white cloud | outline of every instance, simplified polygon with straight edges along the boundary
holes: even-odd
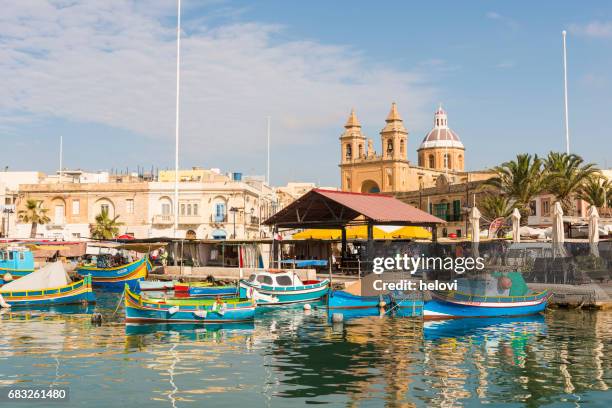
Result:
[[[351,106],[366,115],[372,115],[381,127],[391,101],[397,101],[402,112],[413,121],[428,122],[435,91],[420,74],[367,63],[359,53],[349,47],[316,42],[283,40],[284,27],[254,22],[206,26],[205,19],[188,19],[186,14],[187,31],[182,37],[181,106],[181,135],[186,154],[194,157],[213,146],[218,154],[229,154],[237,149],[257,149],[265,129],[265,116],[272,116],[276,144],[316,143],[333,135],[332,149]],[[0,95],[0,110],[14,116],[13,122],[18,123],[26,118],[57,117],[74,121],[100,123],[132,131],[150,138],[153,142],[173,140],[174,130],[175,76],[175,10],[162,1],[142,3],[125,0],[106,0],[102,2],[52,1],[26,2],[3,2],[0,18],[0,75],[6,85]],[[337,134],[328,134],[329,127],[335,127]]]
[[[577,35],[588,37],[597,38],[612,39],[612,21],[593,21],[586,24],[571,24],[569,27],[569,31]]]
[[[512,30],[518,30],[520,27],[519,23],[515,20],[511,18],[494,11],[490,11],[485,14],[486,18],[497,21],[502,24],[511,29]]]

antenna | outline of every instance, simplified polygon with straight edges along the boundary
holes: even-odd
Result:
[[[180,103],[179,105],[180,97],[180,43],[181,21],[181,0],[177,0],[177,49],[176,72],[176,112],[175,135],[175,174],[174,197],[174,237],[178,239],[178,227],[179,191],[178,187],[179,175],[178,176],[179,168],[179,115]]]
[[[565,30],[562,31],[563,45],[563,58],[564,80],[564,98],[565,120],[565,127],[566,149],[566,153],[570,155],[569,129],[568,112],[568,100],[567,77],[567,64],[566,41],[566,34],[567,34]]]

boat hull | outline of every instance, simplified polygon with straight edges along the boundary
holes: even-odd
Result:
[[[548,292],[544,292],[541,294],[529,297],[524,297],[524,300],[516,300],[510,301],[506,298],[500,298],[496,302],[494,297],[488,301],[478,301],[466,299],[450,299],[446,297],[435,295],[433,299],[425,303],[424,314],[424,319],[443,319],[456,318],[479,317],[503,317],[522,316],[540,313],[545,310],[550,296]]]
[[[378,309],[381,301],[388,305],[390,299],[388,295],[374,296],[362,296],[354,295],[344,291],[330,291],[328,298],[328,309]]]
[[[239,294],[240,298],[250,298],[253,290],[265,295],[277,298],[278,302],[268,302],[264,300],[258,300],[257,304],[261,306],[266,306],[286,304],[311,302],[320,300],[327,295],[329,288],[329,281],[325,280],[313,284],[300,286],[276,287],[264,285],[256,286],[251,284],[250,281],[241,280],[239,286]]]
[[[229,286],[223,286],[197,287],[197,286],[189,288],[188,292],[190,296],[201,297],[214,297],[219,296],[226,297],[230,296],[234,297],[238,295],[238,288],[235,286]]]
[[[41,290],[17,291],[0,291],[3,299],[7,303],[13,308],[21,307],[38,306],[66,305],[72,304],[95,303],[96,298],[93,292],[90,278],[87,275],[84,279],[66,286]]]
[[[79,267],[75,270],[80,276],[91,275],[93,287],[107,290],[121,292],[124,288],[125,284],[129,285],[130,289],[135,290],[139,290],[139,282],[145,279],[149,270],[150,264],[145,257],[129,264],[110,268],[101,268],[86,266]]]
[[[251,301],[227,302],[225,311],[221,311],[214,305],[214,300],[193,300],[189,299],[170,301],[147,299],[133,293],[126,286],[125,299],[125,323],[130,324],[167,323],[212,324],[246,322],[254,320],[256,305]]]

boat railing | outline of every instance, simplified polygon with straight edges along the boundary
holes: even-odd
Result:
[[[510,302],[512,303],[517,302],[521,302],[538,300],[547,295],[547,291],[543,291],[541,292],[528,295],[518,296],[492,296],[474,295],[462,292],[452,291],[454,292],[447,292],[446,294],[442,294],[442,296],[451,299],[463,301],[474,302]]]
[[[0,292],[4,295],[9,297],[32,296],[40,296],[67,293],[85,286],[89,288],[91,287],[91,276],[87,275],[83,279],[76,282],[71,283],[65,286],[44,289],[34,290],[16,290],[14,291]]]

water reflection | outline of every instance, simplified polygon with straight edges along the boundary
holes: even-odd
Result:
[[[127,326],[113,312],[119,299],[115,296],[98,305],[96,311],[105,314],[105,322],[101,327],[90,324],[90,310],[76,310],[71,315],[52,311],[7,311],[0,318],[0,385],[16,384],[63,385],[71,387],[71,406],[101,407],[146,404],[152,407],[221,405],[276,406],[301,406],[305,403],[326,403],[345,406],[382,405],[393,407],[478,405],[486,403],[532,405],[591,402],[603,404],[609,400],[612,381],[612,312],[550,311],[546,315],[509,319],[469,319],[424,323],[418,319],[347,315],[343,324],[332,324],[325,310],[304,311],[299,308],[264,312],[251,324],[205,326],[195,325],[163,325]]]

